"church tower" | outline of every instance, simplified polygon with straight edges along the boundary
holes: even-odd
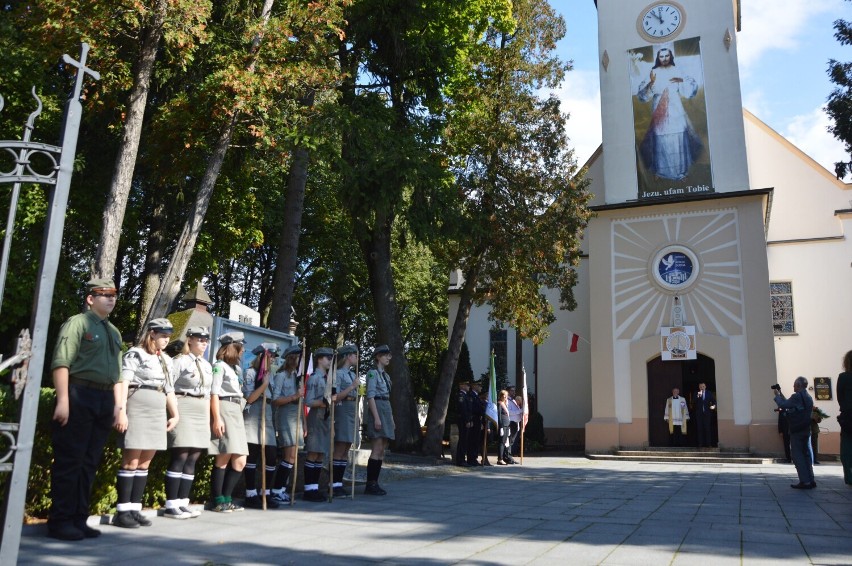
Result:
[[[712,424],[712,444],[721,448],[772,451],[777,443],[769,386],[776,381],[765,232],[772,189],[750,186],[737,56],[739,0],[597,0],[603,137],[603,204],[593,207],[596,213],[588,228],[590,281],[591,343],[592,418],[586,425],[586,450],[592,452],[618,448],[668,445],[669,431],[663,417],[666,401],[675,386],[691,402],[703,382],[718,400]]]

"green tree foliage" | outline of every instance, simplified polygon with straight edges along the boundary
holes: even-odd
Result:
[[[837,87],[829,96],[826,111],[834,122],[828,129],[834,136],[845,144],[846,152],[852,156],[852,62],[840,62],[831,58],[829,62],[828,73],[831,80]],[[834,21],[835,37],[841,45],[852,45],[852,22],[841,19]],[[838,179],[843,179],[848,173],[852,172],[852,161],[842,161],[835,164],[835,171]]]
[[[565,33],[564,22],[544,0],[523,0],[513,4],[516,25],[512,31],[490,26],[470,55],[478,72],[462,76],[449,85],[450,103],[444,141],[455,183],[457,202],[448,208],[442,227],[448,238],[442,241],[439,250],[449,263],[459,266],[463,283],[447,355],[443,362],[436,397],[430,409],[425,451],[431,454],[440,454],[440,439],[446,417],[451,388],[471,306],[488,302],[492,320],[510,325],[523,336],[538,343],[546,339],[548,326],[555,320],[553,308],[542,290],[547,287],[559,289],[562,307],[575,308],[573,293],[581,232],[588,217],[586,183],[579,174],[564,128],[566,118],[555,96],[541,97],[540,89],[557,87],[570,67],[553,54],[556,43]]]

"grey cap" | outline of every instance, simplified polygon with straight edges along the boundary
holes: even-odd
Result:
[[[302,349],[302,348],[298,343],[287,348],[284,352],[283,356],[285,357],[287,356],[301,353]]]
[[[356,346],[351,344],[347,344],[339,348],[337,352],[339,356],[345,356],[358,353],[358,350]]]
[[[378,356],[378,355],[391,353],[391,351],[388,345],[380,345],[375,348],[374,352],[374,356]]]
[[[193,327],[190,327],[186,332],[187,337],[209,338],[210,334],[207,328],[202,326],[197,326]]]
[[[233,343],[244,344],[245,342],[245,337],[243,332],[239,331],[234,331],[221,335],[218,339],[222,346]]]
[[[277,356],[279,351],[279,347],[277,343],[265,342],[257,346],[252,350],[252,354],[256,355],[260,355],[265,351],[269,351],[275,356]]]
[[[147,330],[166,334],[172,334],[174,329],[172,323],[166,318],[156,318],[149,321],[146,327]]]
[[[113,279],[109,278],[93,278],[86,283],[87,290],[90,294],[98,290],[115,290],[116,288],[115,284]]]
[[[313,355],[316,358],[323,356],[334,356],[334,351],[332,348],[324,347],[316,349]]]

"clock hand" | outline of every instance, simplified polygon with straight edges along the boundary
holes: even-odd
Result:
[[[662,8],[660,7],[659,6],[657,12],[655,15],[661,25],[662,23],[663,25],[664,21],[661,15]]]

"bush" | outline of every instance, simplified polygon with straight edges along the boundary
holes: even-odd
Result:
[[[33,518],[46,518],[50,505],[50,468],[52,463],[51,424],[56,391],[51,388],[41,388],[38,414],[26,501],[25,516]],[[118,434],[113,431],[110,435],[94,483],[91,500],[90,513],[94,515],[108,513],[114,507],[117,496],[115,488],[116,478],[121,461],[121,451],[117,446]],[[167,453],[157,453],[151,465],[143,505],[147,507],[160,507],[165,503],[164,480],[169,458]],[[193,501],[203,501],[208,497],[210,490],[210,473],[213,458],[201,458],[196,469],[192,495]],[[8,386],[1,386],[0,391],[0,422],[15,422],[17,418],[17,404]],[[0,497],[5,497],[5,489]]]

